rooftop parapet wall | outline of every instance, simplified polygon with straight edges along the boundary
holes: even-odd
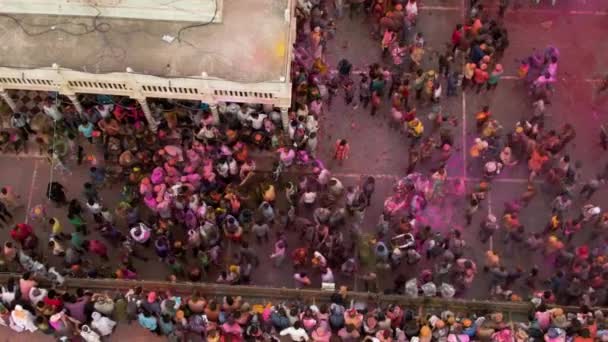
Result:
[[[6,13],[17,14],[92,17],[134,19],[193,22],[208,22],[221,23],[223,16],[223,0],[174,0],[170,1],[164,0],[26,0],[0,0],[0,13]]]

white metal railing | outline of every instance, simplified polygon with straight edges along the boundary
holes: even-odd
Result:
[[[0,89],[17,89],[47,91],[54,91],[68,95],[79,93],[103,94],[127,96],[139,99],[149,97],[191,100],[198,100],[210,103],[225,102],[234,102],[272,104],[276,106],[285,108],[289,107],[291,100],[291,83],[287,81],[283,82],[238,83],[211,77],[166,78],[136,73],[119,73],[95,74],[60,68],[21,69],[0,67]]]

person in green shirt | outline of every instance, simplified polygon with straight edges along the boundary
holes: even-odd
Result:
[[[503,74],[503,68],[501,64],[497,64],[495,67],[494,71],[491,72],[488,79],[487,84],[487,91],[492,90],[496,88],[498,83],[500,79]]]
[[[73,214],[69,213],[68,215],[68,219],[70,223],[74,226],[76,231],[81,233],[85,235],[87,234],[87,230],[86,223],[80,215]]]
[[[84,250],[83,245],[85,240],[83,234],[80,232],[76,231],[71,234],[71,238],[70,241],[73,246],[77,249],[80,250]]]
[[[182,263],[175,258],[174,259],[173,257],[168,260],[168,263],[172,273],[173,274],[177,276],[181,276],[184,275],[184,268]]]
[[[371,90],[372,92],[376,92],[381,98],[384,93],[384,89],[386,83],[382,75],[380,75],[374,79],[371,84]]]
[[[414,87],[416,95],[415,96],[416,100],[418,100],[421,98],[422,90],[423,90],[426,79],[424,74],[422,70],[420,69],[419,68],[416,72],[416,77],[414,81]]]
[[[199,265],[204,274],[204,276],[207,276],[210,266],[210,259],[207,253],[208,252],[202,251],[204,250],[200,250],[197,252],[197,256],[199,261]]]

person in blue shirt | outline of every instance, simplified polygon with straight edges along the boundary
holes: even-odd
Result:
[[[157,319],[150,313],[144,310],[145,311],[140,312],[138,316],[138,321],[141,326],[149,330],[158,334],[159,332]]]
[[[470,54],[470,59],[473,63],[478,64],[482,60],[485,55],[485,53],[482,48],[480,44],[475,44],[471,47]]]
[[[170,316],[165,314],[161,316],[161,318],[158,323],[160,328],[160,331],[162,335],[167,336],[171,334],[174,330],[174,324]]]
[[[94,126],[91,122],[87,121],[86,122],[82,122],[78,127],[78,131],[91,143],[93,143],[92,137],[93,137]]]

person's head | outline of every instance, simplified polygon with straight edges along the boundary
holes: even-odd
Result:
[[[488,107],[487,105],[483,107],[482,110],[484,112],[489,112],[489,105]]]
[[[557,56],[553,55],[552,57],[551,55],[550,61],[551,59],[551,63],[557,63],[558,59]]]
[[[6,195],[8,191],[7,188],[4,187],[0,190],[0,194],[1,193],[4,195]]]
[[[84,188],[88,190],[92,188],[92,184],[88,182],[85,182],[83,186],[84,186]]]
[[[47,297],[50,299],[54,299],[56,297],[56,293],[55,290],[51,289],[50,289],[47,294]]]
[[[339,144],[341,145],[339,146],[343,146],[347,145],[347,141],[345,139],[341,139]]]
[[[163,314],[161,317],[162,321],[167,324],[169,324],[171,322],[171,318],[166,314]]]
[[[94,199],[90,199],[86,202],[91,206],[93,206],[95,203]]]
[[[55,246],[55,242],[56,241],[52,240],[48,242],[48,246],[51,248],[54,248]]]
[[[300,329],[302,325],[300,321],[299,320],[295,322],[294,323],[294,328],[296,329]]]
[[[460,31],[461,29],[462,31],[463,25],[461,24],[457,24],[456,26],[456,30]]]
[[[29,280],[31,276],[31,274],[28,270],[28,272],[24,272],[22,276],[23,279],[25,280]]]
[[[470,260],[466,260],[464,263],[465,270],[466,269],[472,269],[473,267],[473,265],[471,261]]]
[[[7,286],[9,291],[12,291],[14,289],[15,285],[15,278],[11,277],[9,277],[7,281]]]
[[[56,222],[54,218],[50,218],[52,219],[49,219],[48,223],[51,225],[54,225]]]
[[[246,249],[250,246],[249,245],[247,241],[242,241],[241,245],[242,247],[242,248]]]

